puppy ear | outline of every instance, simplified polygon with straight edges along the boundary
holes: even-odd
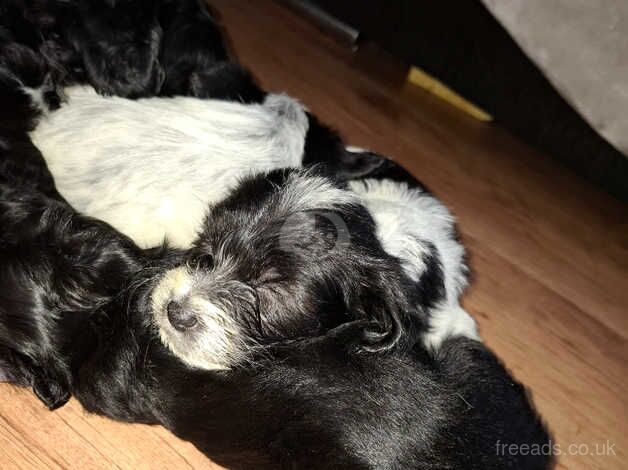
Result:
[[[370,321],[363,327],[363,350],[367,352],[376,353],[386,352],[398,348],[404,349],[415,344],[422,332],[426,330],[427,318],[419,311],[418,303],[412,296],[414,290],[402,274],[394,270],[387,270],[383,267],[370,275],[369,281],[352,311],[359,317]]]

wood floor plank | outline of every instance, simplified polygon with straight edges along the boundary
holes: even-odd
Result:
[[[623,469],[627,460],[628,355],[628,208],[577,178],[545,156],[529,148],[496,125],[477,122],[420,90],[403,85],[402,72],[386,55],[357,54],[340,45],[288,9],[270,0],[215,0],[211,2],[221,12],[240,60],[252,68],[266,88],[295,95],[326,122],[338,128],[351,144],[370,148],[395,158],[415,174],[457,214],[464,244],[468,247],[474,279],[463,305],[478,319],[483,337],[516,376],[531,389],[533,397],[565,455],[558,456],[558,469]],[[86,414],[75,401],[50,414],[29,392],[0,384],[0,467],[20,469],[49,468],[216,468],[191,445],[175,438],[162,428],[122,424]],[[590,454],[608,440],[615,446],[608,455],[569,455],[569,445],[588,445]]]

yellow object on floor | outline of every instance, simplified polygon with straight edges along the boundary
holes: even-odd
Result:
[[[407,77],[407,81],[422,88],[435,95],[459,109],[465,112],[471,116],[481,121],[491,121],[493,117],[461,96],[441,82],[420,69],[415,67],[411,67]]]

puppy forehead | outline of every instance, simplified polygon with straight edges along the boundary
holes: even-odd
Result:
[[[192,286],[194,280],[192,275],[185,266],[180,266],[166,271],[159,284],[158,288],[163,289],[167,289],[177,295],[183,295],[189,291]]]

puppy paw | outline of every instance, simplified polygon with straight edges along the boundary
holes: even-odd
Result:
[[[51,411],[64,405],[69,399],[71,395],[67,387],[57,380],[46,376],[44,373],[38,373],[34,376],[32,386],[35,394],[47,407]]]

